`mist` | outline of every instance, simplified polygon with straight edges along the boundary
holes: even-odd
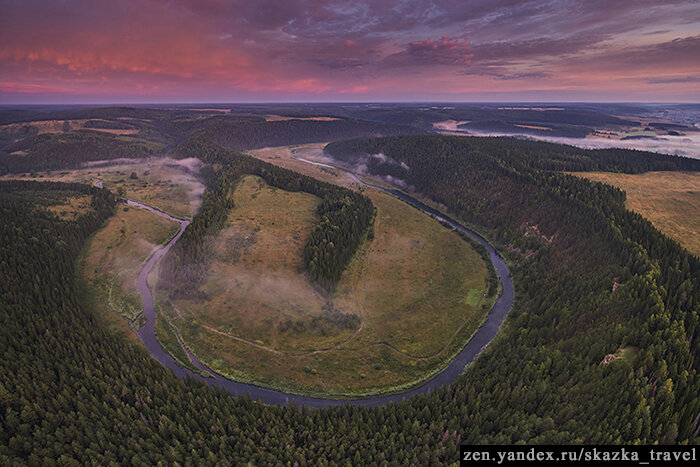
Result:
[[[470,131],[469,133],[463,133],[464,136],[491,137],[516,137],[569,145],[586,149],[595,149],[618,148],[638,150],[691,158],[700,159],[700,133],[694,133],[681,136],[659,136],[652,138],[648,138],[624,140],[592,137],[582,138],[577,138],[524,134],[491,133]]]
[[[120,171],[127,173],[133,171],[138,172],[142,176],[147,172],[158,180],[174,184],[184,189],[189,204],[193,213],[198,211],[201,205],[205,186],[201,179],[200,172],[204,163],[196,158],[176,159],[166,158],[126,158],[92,161],[84,163],[82,168],[101,169],[105,172]]]

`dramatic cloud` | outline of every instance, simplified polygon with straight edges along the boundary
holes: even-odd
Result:
[[[699,48],[700,8],[696,0],[659,1],[547,0],[388,0],[383,2],[324,0],[153,0],[87,1],[0,0],[0,102],[80,101],[125,102],[188,101],[315,100],[461,100],[500,95],[526,100],[534,96],[555,99],[594,99],[610,95],[616,100],[697,100],[700,93],[700,61],[696,60]]]

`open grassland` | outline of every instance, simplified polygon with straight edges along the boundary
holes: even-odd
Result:
[[[183,304],[178,308],[190,310],[202,324],[261,344],[288,350],[306,350],[304,346],[315,347],[313,342],[289,342],[288,334],[279,330],[287,320],[296,322],[321,313],[325,301],[322,294],[303,275],[302,249],[315,222],[315,210],[320,201],[315,196],[304,193],[291,193],[269,186],[259,177],[246,176],[238,184],[233,194],[235,208],[231,211],[226,226],[213,244],[213,259],[203,291],[209,299],[197,304]]]
[[[94,310],[97,317],[104,325],[118,331],[128,331],[129,326],[138,327],[142,318],[142,304],[141,297],[136,290],[136,279],[143,265],[157,247],[164,243],[178,231],[179,225],[147,211],[131,207],[119,206],[117,213],[108,220],[107,224],[88,241],[81,256],[80,278],[83,282],[83,295],[87,306]],[[124,332],[128,336],[135,338],[134,333]]]
[[[21,196],[26,199],[31,199],[32,204],[37,209],[44,210],[62,220],[69,221],[73,221],[92,210],[91,204],[92,200],[92,196],[77,192],[65,190],[43,190],[35,192],[22,192]]]
[[[116,161],[99,166],[86,167],[81,169],[43,172],[31,174],[9,174],[2,176],[0,180],[13,178],[31,180],[48,181],[79,182],[93,185],[102,179],[102,186],[129,199],[143,203],[180,218],[190,218],[196,213],[200,205],[204,187],[198,176],[200,163],[197,159],[181,160],[161,158],[140,160]]]
[[[576,173],[576,175],[618,187],[624,190],[627,195],[627,207],[639,213],[652,222],[656,228],[677,241],[695,255],[700,257],[700,174],[684,172],[650,172],[642,174],[595,173]]]
[[[62,202],[47,207],[47,210],[51,212],[61,219],[64,220],[75,220],[90,209],[91,196],[87,195],[80,195],[76,194],[75,196],[69,197]]]
[[[305,193],[291,193],[269,186],[259,177],[247,176],[238,183],[233,194],[235,204],[226,226],[212,243],[213,253],[203,297],[197,300],[176,300],[177,313],[168,314],[187,347],[205,364],[228,377],[297,392],[332,395],[361,395],[400,389],[411,385],[441,369],[475,331],[492,304],[484,296],[487,268],[479,254],[454,232],[393,197],[374,190],[367,190],[378,211],[371,241],[366,241],[352,260],[332,297],[309,282],[304,272],[301,253],[315,219],[316,197]],[[298,170],[340,184],[353,184],[346,175],[329,171]],[[302,169],[317,169],[303,163]]]

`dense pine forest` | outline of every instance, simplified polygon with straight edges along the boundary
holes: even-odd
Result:
[[[499,167],[507,167],[520,171],[534,169],[553,171],[602,171],[632,173],[640,173],[650,171],[700,171],[700,159],[685,158],[645,151],[613,148],[607,149],[584,149],[566,145],[507,137],[466,138],[459,136],[417,136],[408,137],[360,138],[332,143],[325,148],[328,153],[339,160],[352,163],[363,157],[371,172],[386,175],[390,175],[413,182],[415,177],[428,183],[430,179],[439,180],[443,171],[434,171],[447,162],[452,165],[469,163],[471,168],[484,172]],[[369,155],[383,153],[394,159],[408,164],[408,169]]]
[[[399,135],[419,134],[419,130],[405,126],[351,119],[341,119],[326,121],[300,120],[290,120],[266,122],[261,119],[249,119],[245,121],[237,121],[230,118],[219,118],[211,118],[204,128],[196,133],[207,139],[223,146],[237,151],[272,146],[299,144],[322,141],[330,141],[360,136]]]
[[[82,130],[59,134],[43,134],[24,138],[5,147],[5,153],[0,152],[0,172],[28,172],[38,170],[50,170],[79,167],[82,163],[95,160],[105,160],[123,158],[140,158],[151,157],[162,153],[163,145],[127,137],[123,137],[87,130]]]
[[[0,182],[0,299],[2,367],[0,378],[0,463],[58,464],[253,463],[295,464],[404,464],[457,463],[459,443],[696,443],[700,441],[699,313],[700,301],[700,261],[624,206],[624,192],[552,170],[608,170],[639,172],[650,170],[699,170],[697,162],[624,150],[588,151],[509,139],[463,139],[430,135],[358,140],[330,145],[327,151],[352,166],[361,159],[373,173],[399,178],[464,221],[479,227],[510,261],[517,290],[516,304],[494,341],[454,384],[400,403],[372,409],[344,406],[320,410],[295,407],[266,407],[247,398],[236,398],[197,381],[177,379],[140,348],[96,326],[90,310],[81,307],[73,265],[83,243],[116,209],[108,192],[80,185]],[[181,157],[197,156],[219,168],[208,170],[208,188],[202,209],[167,261],[197,260],[202,238],[225,220],[228,192],[240,173],[255,173],[279,188],[312,192],[324,200],[319,215],[331,226],[357,209],[356,227],[340,226],[361,233],[372,212],[362,197],[224,150],[201,135],[177,149]],[[41,191],[90,194],[91,209],[73,221],[62,220],[41,209]],[[320,232],[319,241],[330,240],[334,229]],[[369,157],[380,152],[396,163]],[[333,278],[333,272],[319,269],[321,277]]]

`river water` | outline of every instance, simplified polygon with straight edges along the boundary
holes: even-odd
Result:
[[[245,383],[230,380],[218,374],[201,363],[189,351],[188,354],[196,367],[210,374],[210,378],[204,377],[178,365],[174,358],[163,349],[155,334],[156,315],[153,296],[147,280],[150,273],[156,264],[178,240],[188,225],[190,221],[178,219],[148,206],[132,201],[126,201],[129,205],[144,209],[180,224],[180,230],[169,242],[154,252],[138,275],[136,287],[142,297],[146,322],[137,333],[153,357],[179,377],[189,376],[226,390],[234,396],[249,395],[253,399],[269,405],[286,405],[292,401],[298,406],[323,407],[346,404],[368,407],[381,406],[420,394],[427,393],[435,388],[455,381],[463,372],[467,364],[473,361],[484,348],[492,341],[513,304],[514,298],[513,284],[506,263],[489,242],[479,234],[468,229],[455,220],[412,197],[398,190],[384,188],[364,182],[349,170],[334,166],[304,159],[293,152],[293,156],[303,162],[346,172],[358,183],[390,194],[433,217],[468,235],[473,239],[486,247],[502,287],[502,292],[482,325],[448,366],[430,380],[402,393],[358,399],[344,400],[319,398],[286,393]]]

